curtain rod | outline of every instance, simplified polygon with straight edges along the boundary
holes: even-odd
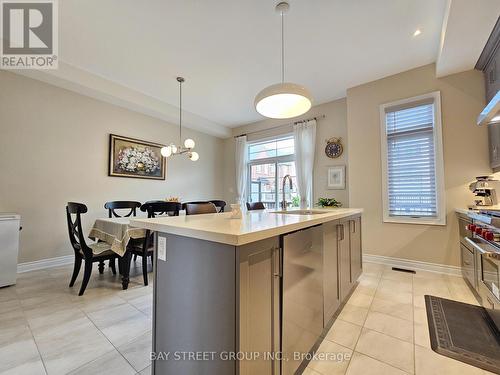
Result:
[[[263,132],[274,129],[276,129],[284,127],[288,127],[288,126],[297,124],[313,120],[317,120],[322,119],[326,117],[326,115],[322,114],[320,115],[306,119],[293,122],[294,123],[289,123],[275,126],[260,130],[257,130],[252,132],[244,133],[233,137],[236,138],[243,136],[246,136],[250,134],[258,133]]]

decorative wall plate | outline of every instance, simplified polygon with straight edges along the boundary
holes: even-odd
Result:
[[[341,156],[343,152],[343,146],[341,142],[341,138],[336,138],[334,137],[327,140],[326,139],[327,144],[325,148],[325,153],[327,157],[332,158],[337,158]]]

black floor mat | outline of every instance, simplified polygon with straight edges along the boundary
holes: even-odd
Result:
[[[432,349],[438,353],[443,355],[495,373],[500,375],[500,333],[488,311],[482,307],[432,296],[426,295],[425,300]]]

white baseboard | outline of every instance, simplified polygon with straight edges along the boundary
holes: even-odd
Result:
[[[381,256],[377,255],[363,254],[363,261],[367,262],[387,265],[392,267],[396,267],[418,271],[424,271],[456,276],[461,276],[461,271],[460,267],[424,262],[391,257]]]
[[[31,262],[19,263],[17,267],[17,273],[22,273],[30,271],[38,270],[56,267],[64,265],[73,264],[75,257],[74,255],[68,255],[64,256],[39,260]]]
[[[397,267],[419,271],[417,270],[457,276],[461,276],[461,271],[460,267],[410,260],[399,258],[390,257],[366,254],[363,255],[363,262],[383,264],[393,267]],[[59,257],[51,258],[30,262],[20,263],[17,268],[17,272],[20,273],[37,270],[52,268],[64,265],[72,264],[74,261],[74,255],[68,255]]]

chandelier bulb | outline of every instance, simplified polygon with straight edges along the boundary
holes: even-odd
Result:
[[[161,152],[162,156],[167,157],[167,159],[170,155],[171,157],[172,151],[171,146],[166,146],[161,148]]]
[[[184,147],[188,149],[193,149],[195,146],[195,141],[192,139],[189,138],[184,141]]]
[[[189,156],[190,160],[193,161],[193,162],[198,160],[199,158],[199,154],[196,152],[191,152]]]

